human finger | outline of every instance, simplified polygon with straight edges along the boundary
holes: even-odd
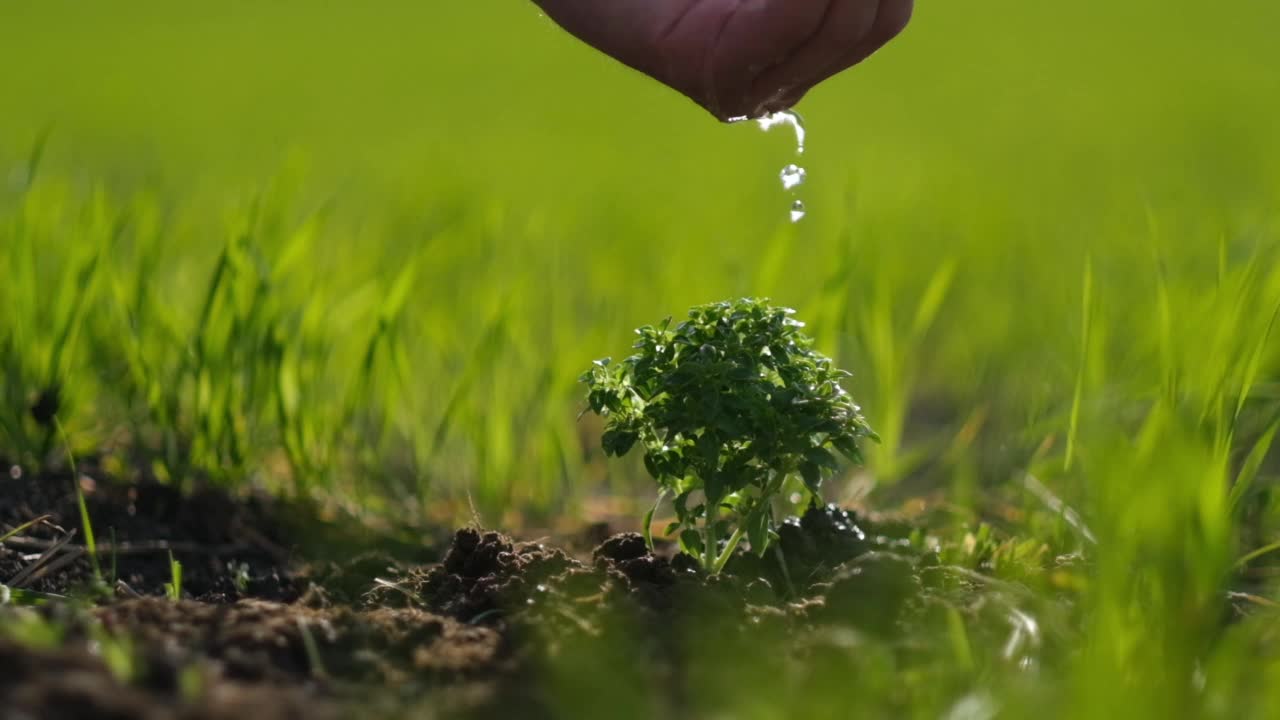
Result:
[[[714,105],[722,117],[758,115],[760,111],[759,99],[753,92],[754,80],[783,63],[821,29],[822,22],[833,0],[746,0],[739,4],[728,17],[716,40],[710,61],[711,85]]]
[[[914,9],[914,0],[881,0],[873,28],[862,41],[838,61],[818,76],[814,84],[820,83],[867,59],[904,31],[912,17]]]
[[[789,90],[780,97],[769,99],[764,104],[765,112],[775,112],[793,107],[815,86],[861,62],[871,56],[905,29],[913,15],[913,0],[882,0],[873,28],[864,39],[839,60],[810,83],[806,83]]]
[[[757,78],[752,91],[755,96],[769,100],[794,94],[798,89],[809,89],[854,49],[859,48],[875,26],[880,5],[879,0],[833,0],[817,32],[786,61]]]

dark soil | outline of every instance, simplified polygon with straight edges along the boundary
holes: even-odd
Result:
[[[289,551],[283,544],[264,502],[255,498],[237,502],[223,493],[205,489],[186,497],[171,487],[153,483],[127,486],[105,485],[81,478],[98,547],[98,559],[105,581],[120,580],[122,593],[159,594],[170,577],[169,552],[183,565],[183,589],[193,597],[220,602],[245,596],[290,600],[300,595],[299,584],[290,572]],[[30,476],[17,471],[0,476],[0,526],[11,528],[47,514],[50,520],[25,532],[0,551],[0,582],[16,576],[53,544],[74,531],[69,547],[82,547],[85,538],[71,476]],[[72,560],[71,553],[60,552],[23,583],[28,589],[45,593],[65,593],[89,584],[95,578],[92,560],[85,551]]]
[[[183,669],[157,659],[148,661],[145,675],[131,682],[122,681],[84,642],[72,642],[56,649],[35,649],[0,638],[0,688],[0,716],[7,718],[94,718],[118,720],[232,720],[252,717],[273,720],[312,718],[319,720],[341,717],[336,705],[317,699],[303,687],[276,687],[253,683],[242,683],[200,674],[198,697],[184,697],[178,682]]]
[[[853,633],[894,634],[906,615],[928,615],[924,582],[946,587],[951,580],[929,576],[928,559],[911,554],[900,528],[878,527],[835,507],[817,508],[781,527],[778,551],[761,558],[739,554],[721,576],[709,579],[684,555],[650,552],[638,534],[613,534],[585,556],[472,528],[457,530],[438,562],[422,562],[403,546],[339,541],[348,551],[318,564],[289,533],[307,525],[282,519],[288,508],[261,498],[238,499],[210,490],[184,496],[159,484],[88,487],[89,508],[102,545],[113,544],[118,587],[87,605],[64,601],[0,611],[0,667],[20,669],[0,674],[0,715],[7,717],[144,718],[323,717],[565,717],[559,697],[572,696],[581,717],[611,717],[622,692],[653,713],[681,715],[695,686],[706,687],[685,639],[691,626],[716,638],[717,653],[751,654],[772,642],[789,649],[756,663],[763,683],[796,654],[815,654]],[[0,582],[8,582],[79,523],[70,478],[0,477],[0,531],[48,513],[53,518],[0,548]],[[81,555],[60,569],[25,577],[25,590],[82,597],[94,574],[87,557]],[[184,601],[174,602],[163,597],[170,548],[184,565]],[[5,628],[34,625],[59,628],[56,641],[4,641]],[[329,533],[330,555],[341,528],[313,521],[310,532]],[[126,647],[124,669],[111,643]],[[114,541],[103,540],[104,528],[114,528]],[[429,540],[415,554],[431,555]]]
[[[425,562],[436,556],[447,537],[418,537],[411,540],[369,531],[350,519],[321,520],[318,508],[301,503],[291,504],[260,494],[238,497],[208,486],[185,494],[172,487],[152,481],[126,484],[94,479],[105,475],[83,470],[80,479],[97,544],[99,571],[108,589],[125,597],[162,594],[171,577],[170,555],[183,565],[183,596],[219,604],[249,597],[291,602],[319,580],[342,592],[346,575],[372,563],[386,566],[392,560]],[[84,547],[85,540],[72,478],[68,472],[35,476],[0,462],[0,533],[46,515],[48,519],[0,547],[0,584],[25,571],[54,544],[74,533],[67,545],[32,572],[21,586],[37,592],[63,594],[85,588],[95,582],[94,565]]]

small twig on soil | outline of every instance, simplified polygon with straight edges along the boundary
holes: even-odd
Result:
[[[143,597],[141,594],[136,591],[123,580],[117,580],[115,584],[115,589],[117,596],[135,599],[139,599]]]
[[[125,542],[117,544],[99,544],[97,548],[99,553],[112,553],[120,555],[163,553],[172,552],[185,554],[206,555],[227,555],[254,549],[254,546],[241,543],[225,545],[204,545],[196,543],[173,542],[161,540],[137,542]],[[3,543],[21,549],[46,550],[60,544],[61,541],[54,541],[23,537],[13,537]],[[85,550],[85,546],[75,545],[76,549]]]
[[[73,549],[68,550],[56,559],[41,567],[28,578],[27,581],[33,581],[55,572],[70,564],[86,554],[83,548],[76,546],[69,546]]]
[[[24,568],[6,584],[14,587],[21,587],[25,582],[33,577],[37,571],[59,552],[63,548],[67,546],[77,532],[73,529],[56,541],[42,541],[46,544],[41,554],[31,564]],[[6,540],[4,544],[18,544],[19,538],[14,537]],[[61,562],[58,567],[64,566],[67,562]],[[80,553],[83,553],[83,548],[80,548]],[[78,552],[73,557],[78,557]]]

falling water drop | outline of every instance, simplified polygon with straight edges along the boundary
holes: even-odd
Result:
[[[792,223],[796,223],[803,219],[807,212],[803,201],[797,199],[793,202],[790,213],[790,218]]]
[[[793,128],[796,136],[798,155],[803,155],[805,151],[806,131],[802,118],[795,111],[785,110],[770,114],[757,118],[757,123],[762,130],[769,131],[780,125],[787,125]]]
[[[806,170],[793,163],[788,165],[781,171],[780,178],[784,189],[789,191],[804,183],[806,176]]]
[[[795,111],[785,110],[762,116],[756,120],[760,128],[767,132],[781,125],[786,125],[793,129],[796,139],[796,151],[798,156],[804,155],[807,133],[802,119]],[[804,183],[807,175],[806,170],[792,162],[782,169],[780,177],[784,190],[791,192]],[[796,199],[793,203],[790,213],[791,222],[796,223],[805,217],[807,211],[802,200]]]

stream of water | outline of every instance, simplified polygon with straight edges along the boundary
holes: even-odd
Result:
[[[798,222],[806,216],[807,209],[803,200],[798,197],[797,189],[806,181],[807,173],[805,168],[791,162],[780,171],[780,179],[783,189],[794,197],[789,214],[792,223]],[[762,130],[767,132],[778,126],[787,126],[793,129],[796,139],[796,157],[802,157],[805,151],[806,131],[802,118],[794,111],[784,110],[758,118],[756,122]]]

